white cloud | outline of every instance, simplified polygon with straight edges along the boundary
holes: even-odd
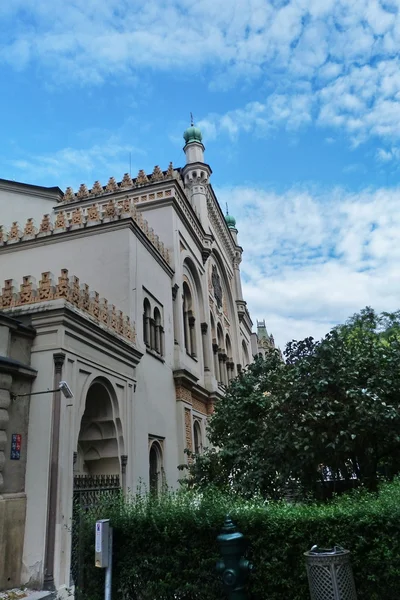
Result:
[[[221,205],[228,201],[231,213],[235,215],[239,232],[239,241],[244,248],[242,271],[244,279],[244,293],[254,320],[265,318],[270,331],[281,346],[291,339],[312,335],[318,338],[326,333],[331,327],[367,305],[371,305],[378,310],[396,310],[400,308],[400,248],[398,241],[400,234],[400,189],[365,190],[358,193],[350,193],[338,188],[325,191],[310,189],[291,189],[281,195],[261,189],[243,188],[224,188],[217,191]]]
[[[127,144],[123,144],[116,138],[111,137],[103,140],[101,144],[95,144],[91,146],[80,148],[62,148],[52,153],[25,156],[15,160],[6,158],[0,159],[4,164],[8,165],[8,172],[12,166],[13,179],[30,183],[42,185],[58,185],[65,189],[68,185],[76,189],[83,182],[90,188],[96,179],[104,178],[101,183],[105,184],[110,176],[122,179],[123,174],[129,170],[131,155],[136,163],[136,154],[144,154],[141,150]],[[143,165],[133,164],[131,172],[135,175]],[[79,180],[77,176],[79,172]]]
[[[205,68],[211,86],[232,84],[253,79],[257,81],[253,101],[226,114],[205,116],[203,120],[212,132],[224,131],[234,137],[242,131],[266,134],[272,127],[283,126],[292,129],[315,122],[322,126],[345,129],[354,144],[362,143],[367,137],[400,138],[400,22],[399,3],[377,0],[242,0],[219,2],[212,0],[169,0],[140,3],[123,0],[75,0],[66,7],[64,0],[14,0],[0,6],[0,61],[22,70],[38,62],[51,79],[57,83],[77,85],[99,84],[120,77],[141,79],[139,74],[149,69],[188,74]],[[262,95],[262,83],[274,90],[270,96]]]

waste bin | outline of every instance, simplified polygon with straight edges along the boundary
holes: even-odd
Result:
[[[310,591],[311,596],[311,600],[357,600],[355,585],[350,560],[350,552],[336,545],[333,549],[321,549],[314,545],[310,551],[304,553],[306,560],[306,565]]]

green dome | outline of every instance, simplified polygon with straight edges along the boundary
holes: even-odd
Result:
[[[225,215],[225,220],[229,228],[235,229],[236,227],[236,221],[234,217],[228,214]]]
[[[191,125],[188,129],[186,129],[183,135],[184,139],[187,144],[191,142],[202,142],[202,134],[199,128],[194,126],[195,125]]]

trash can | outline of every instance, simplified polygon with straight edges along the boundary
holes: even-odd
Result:
[[[350,560],[350,552],[336,545],[333,549],[321,549],[314,545],[310,551],[304,553],[311,597],[311,600],[357,600],[357,596]]]

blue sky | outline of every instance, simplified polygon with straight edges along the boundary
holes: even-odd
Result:
[[[207,160],[213,169],[212,182],[224,207],[225,201],[236,218],[244,253],[244,290],[253,318],[264,318],[281,346],[292,337],[321,336],[333,325],[369,303],[380,311],[400,309],[399,256],[400,204],[400,4],[397,0],[156,0],[140,3],[135,0],[15,0],[0,5],[1,126],[0,177],[44,185],[77,186],[84,181],[89,187],[97,178],[103,183],[112,175],[120,180],[132,161],[132,175],[142,168],[151,171],[156,163],[165,169],[171,159],[178,166],[183,164],[182,135],[192,111],[203,132]]]

